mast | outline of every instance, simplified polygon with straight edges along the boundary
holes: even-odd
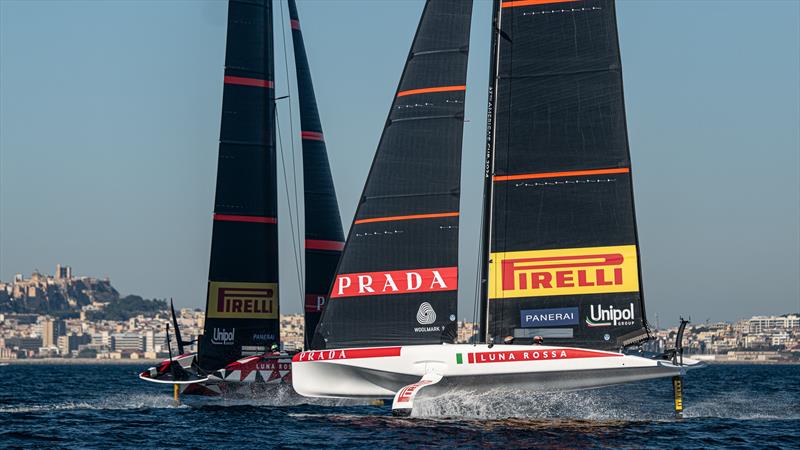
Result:
[[[490,69],[487,116],[487,141],[484,179],[483,200],[482,235],[480,256],[481,272],[480,282],[481,286],[479,302],[479,342],[487,342],[489,329],[488,314],[489,267],[491,247],[491,238],[493,186],[495,133],[496,109],[495,105],[498,85],[498,79],[499,40],[501,27],[500,0],[493,0],[491,53],[490,60]]]
[[[304,303],[305,321],[305,333],[304,340],[306,349],[310,347],[312,337],[327,302],[328,295],[344,243],[344,237],[335,189],[328,160],[327,151],[317,105],[295,0],[288,0],[297,78],[300,112],[303,159],[305,226],[305,299]]]
[[[279,343],[278,286],[277,174],[276,170],[274,73],[272,0],[229,0],[228,23],[219,154],[204,333],[199,345],[198,360],[201,368],[206,371],[215,370],[246,355],[265,351],[271,344]]]
[[[464,104],[472,2],[461,0],[428,0],[426,4],[399,84],[338,266],[329,301],[311,345],[315,349],[452,342],[456,335],[461,144],[463,136]]]
[[[487,312],[488,336],[499,338],[511,336],[522,341],[541,335],[548,344],[615,349],[647,340],[632,186],[631,167],[625,117],[620,58],[614,0],[502,0],[499,6],[501,43],[498,47],[493,129],[494,137]]]

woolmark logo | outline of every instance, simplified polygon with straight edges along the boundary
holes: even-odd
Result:
[[[629,292],[638,291],[638,276],[636,246],[624,246],[493,253],[490,265],[490,298],[504,298],[584,294],[614,292]]]
[[[214,328],[213,331],[211,342],[216,345],[232,345],[234,342],[235,328],[230,329],[230,331],[223,328]]]
[[[635,322],[634,304],[630,303],[629,307],[625,309],[617,309],[612,305],[605,308],[601,305],[590,305],[590,316],[585,319],[586,324],[590,327],[597,327],[618,326],[633,325]]]
[[[416,317],[419,324],[424,325],[428,325],[433,324],[436,320],[436,315],[435,311],[430,303],[424,302],[420,304]]]
[[[413,269],[393,271],[343,274],[337,275],[330,298],[344,297],[366,296],[446,291],[457,290],[457,267],[443,267],[439,268]]]

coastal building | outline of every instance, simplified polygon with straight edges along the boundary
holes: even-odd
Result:
[[[82,334],[71,334],[72,333],[58,337],[58,348],[62,356],[63,355],[69,355],[73,352],[77,352],[81,345],[89,344],[92,338],[88,335]]]
[[[64,321],[55,319],[45,316],[40,319],[42,342],[42,347],[51,347],[56,346],[58,339],[65,334],[66,329]]]
[[[4,339],[4,346],[11,349],[20,351],[35,352],[42,347],[42,339],[39,337],[15,337],[8,337]]]
[[[54,278],[58,280],[60,279],[64,279],[68,280],[72,278],[72,270],[71,266],[62,266],[61,264],[57,264],[56,269],[55,276]]]
[[[128,332],[130,333],[116,333],[112,335],[112,350],[116,352],[125,351],[145,351],[145,338],[142,334]]]
[[[469,343],[473,340],[477,333],[477,327],[475,323],[462,320],[457,323],[458,327],[456,343]]]
[[[761,333],[766,331],[781,330],[800,329],[800,315],[796,314],[789,314],[781,316],[755,316],[745,322],[749,333]]]

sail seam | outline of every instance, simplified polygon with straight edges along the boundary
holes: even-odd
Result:
[[[412,57],[429,55],[447,53],[458,53],[467,52],[467,49],[463,48],[455,48],[436,50],[431,50],[425,51],[415,52],[411,54]]]
[[[495,182],[502,181],[506,181],[530,179],[538,179],[549,178],[566,177],[590,175],[617,174],[618,173],[630,173],[630,168],[612,168],[610,169],[584,170],[557,172],[553,172],[530,174],[507,175],[503,176],[494,176],[493,179]]]
[[[262,7],[262,8],[266,8],[265,4],[260,2],[249,0],[231,0],[231,2],[241,4],[245,4]]]
[[[418,120],[443,119],[462,119],[464,115],[458,114],[453,115],[448,115],[426,116],[419,116],[409,117],[397,119],[389,119],[389,125],[390,125],[396,122],[402,122]]]
[[[228,140],[220,139],[219,143],[234,145],[256,146],[265,147],[270,146],[270,144],[269,143],[265,143],[252,141],[244,141]]]
[[[498,75],[500,79],[505,80],[526,79],[559,76],[563,76],[587,74],[598,73],[615,72],[619,72],[619,67],[611,66],[607,68],[562,72],[551,72],[536,74],[509,76]]]
[[[407,198],[412,197],[442,196],[458,195],[461,190],[455,189],[456,190],[427,193],[421,193],[399,194],[384,195],[368,196],[364,196],[364,200],[385,199]]]

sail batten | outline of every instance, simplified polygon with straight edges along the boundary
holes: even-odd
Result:
[[[500,2],[500,35],[497,44],[496,93],[491,191],[491,238],[488,253],[488,337],[530,339],[540,335],[548,343],[606,349],[619,348],[647,335],[641,280],[618,44],[614,0],[520,0]]]
[[[353,221],[331,291],[331,299],[314,337],[312,349],[452,342],[455,336],[458,274],[457,262],[461,149],[471,8],[471,0],[428,0],[425,6]]]

